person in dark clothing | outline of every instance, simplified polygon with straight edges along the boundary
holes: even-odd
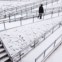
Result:
[[[41,20],[42,16],[42,15],[44,12],[43,4],[41,4],[39,8],[39,16],[37,17],[40,17]]]

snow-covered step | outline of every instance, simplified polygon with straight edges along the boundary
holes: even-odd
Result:
[[[51,55],[45,62],[62,62],[62,45]],[[52,61],[52,59],[53,59],[53,60]]]
[[[1,41],[0,39],[0,43],[1,45]]]
[[[0,44],[0,47],[2,47],[2,44]]]
[[[1,53],[5,51],[4,48],[1,48],[0,50],[0,54]]]
[[[40,56],[41,52],[42,52],[54,41],[61,35],[62,31],[62,27],[54,33],[43,42],[44,43],[38,44],[40,45],[36,47],[36,48],[23,58],[22,57],[22,61],[19,62],[35,62],[36,55],[38,57],[39,54]],[[29,61],[28,59],[29,57]],[[58,33],[59,33],[59,34],[58,35]],[[38,62],[39,62],[39,61],[38,60]]]
[[[9,59],[9,57],[4,57],[6,58],[2,58],[1,61],[2,62],[7,62]]]
[[[0,59],[7,56],[7,54],[8,53],[4,52],[0,54]]]
[[[11,61],[6,51],[5,50],[4,46],[1,44],[1,41],[0,43],[0,47],[3,47],[1,48],[0,49],[0,62],[11,62]]]

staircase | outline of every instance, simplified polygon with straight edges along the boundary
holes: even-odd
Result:
[[[0,43],[0,62],[11,62],[11,61],[8,55],[3,46],[1,42]]]

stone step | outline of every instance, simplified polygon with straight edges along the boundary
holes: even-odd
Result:
[[[1,45],[1,40],[0,43]]]
[[[4,52],[6,50],[4,48],[0,48],[0,53]]]
[[[4,52],[0,54],[0,59],[6,57],[8,55],[6,54],[8,53]]]
[[[6,57],[1,59],[0,58],[1,62],[7,62],[9,59],[9,57]]]
[[[0,62],[11,62],[11,60],[10,59],[3,46],[0,41]]]
[[[13,62],[9,59],[4,62]]]
[[[0,44],[0,48],[4,45]]]

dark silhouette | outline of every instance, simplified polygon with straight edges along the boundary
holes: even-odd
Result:
[[[43,4],[41,4],[39,8],[39,16],[37,17],[40,17],[41,20],[42,16],[42,15],[44,12]]]

